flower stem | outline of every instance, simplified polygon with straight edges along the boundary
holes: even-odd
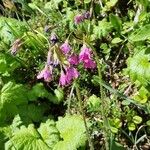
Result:
[[[79,101],[80,112],[81,112],[83,119],[86,131],[86,134],[88,139],[90,150],[94,150],[94,147],[92,141],[90,137],[89,131],[86,120],[83,107],[82,102],[80,91],[77,82],[75,85],[77,97]]]
[[[106,106],[105,105],[105,100],[104,102],[105,98],[105,93],[103,89],[103,87],[100,83],[100,97],[102,102],[102,106],[101,110],[103,121],[104,131],[105,145],[106,150],[109,150],[109,144],[108,140],[109,142],[108,130],[107,125],[106,127],[105,122],[108,122],[107,115],[106,117],[105,110]],[[100,65],[99,58],[94,47],[90,45],[88,45],[92,48],[93,52],[94,56],[95,54],[95,58],[97,66],[98,71],[98,75],[101,81],[102,79],[101,66]]]

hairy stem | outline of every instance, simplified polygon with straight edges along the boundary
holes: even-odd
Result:
[[[80,109],[83,119],[85,127],[88,140],[89,144],[90,150],[94,150],[94,147],[92,141],[90,137],[89,131],[86,120],[83,107],[82,102],[80,91],[77,82],[75,85],[77,97],[79,101],[79,105]]]
[[[105,102],[105,93],[102,85],[100,83],[100,97],[102,102],[102,106],[101,110],[103,121],[104,131],[105,145],[106,150],[109,150],[109,143],[108,140],[109,142],[108,130],[107,125],[106,127],[105,122],[108,122],[107,117],[105,113],[105,107],[106,109]],[[90,46],[93,50],[93,54],[94,53],[97,66],[98,71],[98,75],[101,81],[102,79],[101,66],[100,65],[99,58],[94,47],[90,45]]]

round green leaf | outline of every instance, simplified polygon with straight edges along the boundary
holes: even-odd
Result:
[[[133,118],[133,122],[136,124],[140,124],[142,122],[142,118],[139,116],[134,116]]]
[[[135,124],[133,123],[128,123],[128,128],[130,131],[134,131],[136,128]]]

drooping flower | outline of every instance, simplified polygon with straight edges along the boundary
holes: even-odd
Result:
[[[78,70],[73,67],[69,67],[68,69],[67,67],[64,74],[64,71],[61,71],[61,75],[59,80],[59,84],[63,86],[70,84],[73,80],[74,79],[78,78],[79,74],[79,72],[77,71]]]
[[[84,44],[81,49],[81,51],[79,55],[79,61],[82,62],[86,61],[87,60],[91,59],[91,49],[89,48]]]
[[[84,16],[80,14],[78,16],[77,14],[74,18],[74,22],[76,25],[84,21]]]
[[[68,67],[70,68],[67,68],[66,72],[66,76],[68,84],[73,80],[71,79],[75,79],[78,78],[79,74],[79,73],[76,68],[72,67]]]
[[[86,61],[82,64],[84,64],[84,68],[91,68],[92,69],[96,68],[96,65],[95,61],[94,61],[90,59]]]
[[[84,67],[85,68],[89,68],[93,69],[97,66],[96,65],[95,61],[92,60],[92,50],[89,48],[84,44],[82,48],[81,47],[81,51],[79,55],[79,61],[83,63]]]
[[[68,59],[69,63],[72,65],[77,65],[79,63],[79,59],[77,55],[76,54],[72,54]]]
[[[42,79],[43,77],[46,82],[50,82],[52,79],[52,69],[53,69],[51,65],[47,66],[49,65],[45,65],[45,68],[38,74],[37,79]]]
[[[66,76],[64,72],[65,71],[61,71],[61,75],[59,80],[59,84],[63,86],[67,84]]]
[[[50,37],[50,40],[52,44],[54,44],[58,42],[58,38],[56,34],[54,33],[52,33]]]
[[[90,19],[91,16],[89,11],[87,11],[83,13],[84,20],[85,19]]]
[[[60,48],[62,50],[63,54],[67,54],[71,49],[71,47],[66,39],[65,43],[62,44]]]

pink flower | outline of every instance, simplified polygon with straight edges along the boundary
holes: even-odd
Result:
[[[86,61],[82,64],[84,64],[84,68],[91,68],[92,69],[96,68],[96,65],[95,61],[94,61],[90,59]]]
[[[66,76],[64,72],[65,71],[61,71],[61,75],[59,80],[59,84],[63,86],[67,84]]]
[[[68,84],[70,83],[72,79],[74,79],[78,78],[79,74],[79,72],[77,71],[78,70],[73,67],[69,67],[71,68],[67,68],[66,73],[66,77]]]
[[[62,44],[60,48],[64,54],[67,54],[71,49],[71,48],[67,40],[66,39],[65,43]]]
[[[80,14],[74,17],[74,21],[76,25],[82,22],[83,22],[84,18],[84,16]]]
[[[66,75],[62,70],[61,72],[60,81],[59,79],[59,84],[63,86],[71,83],[73,79],[74,79],[78,78],[79,74],[79,72],[73,67],[68,68],[66,70]]]
[[[72,54],[68,59],[69,63],[72,65],[77,65],[79,61],[78,56],[76,54]]]
[[[90,68],[94,69],[96,66],[95,60],[94,62],[91,57],[92,57],[92,52],[90,48],[89,48],[84,44],[82,48],[81,47],[81,51],[79,55],[79,61],[82,62],[83,62],[84,66],[84,68]]]
[[[82,48],[81,49],[81,53],[80,51],[79,58],[80,62],[83,62],[87,60],[91,59],[91,49],[89,48],[84,44]]]
[[[37,79],[42,79],[43,77],[46,82],[50,82],[52,78],[52,66],[48,66],[46,65],[44,69],[38,74]]]

